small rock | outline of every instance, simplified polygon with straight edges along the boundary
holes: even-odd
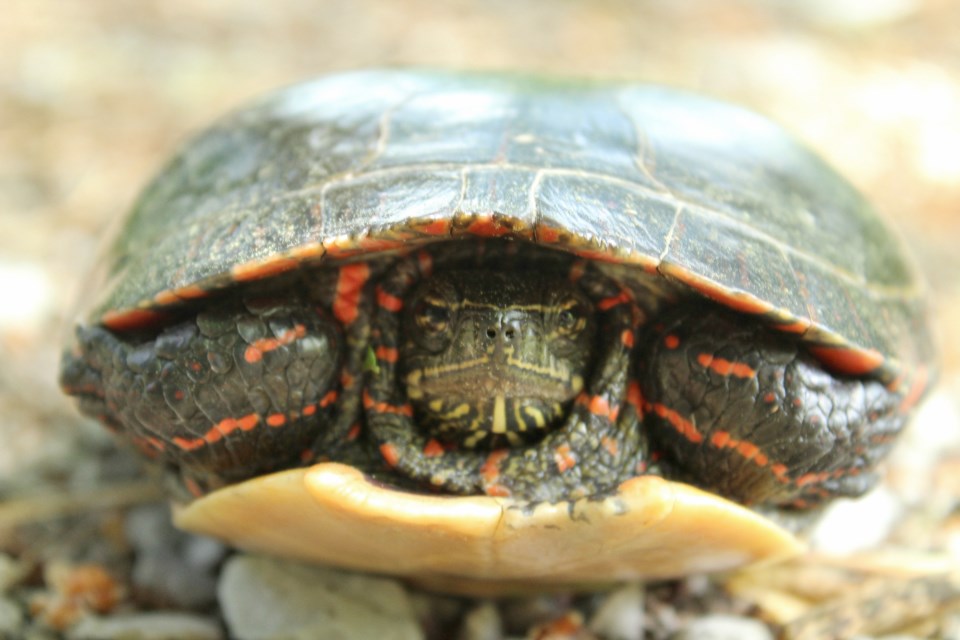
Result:
[[[572,605],[572,599],[568,594],[562,595],[540,595],[529,597],[504,600],[501,604],[501,612],[504,626],[508,633],[515,633],[524,634],[530,628],[562,616]]]
[[[725,615],[709,615],[692,621],[685,625],[683,629],[673,636],[671,640],[774,640],[774,636],[767,626],[757,620],[742,617]]]
[[[582,615],[577,611],[570,611],[549,622],[533,627],[528,633],[528,637],[537,640],[599,640],[584,626]]]
[[[409,595],[411,603],[424,634],[429,638],[442,638],[449,637],[452,629],[457,628],[464,615],[467,604],[462,599],[414,590],[410,590]]]
[[[68,640],[222,640],[224,636],[217,622],[213,619],[197,615],[167,612],[135,614],[112,616],[108,618],[94,617],[85,618],[70,630],[67,635]]]
[[[228,561],[222,573],[218,589],[219,601],[231,635],[239,640],[286,640],[376,638],[384,640],[415,640],[423,637],[406,591],[396,581],[325,568],[307,566],[293,562],[259,556],[237,555]]]
[[[838,555],[847,555],[854,552],[875,547],[889,536],[894,527],[902,517],[903,508],[896,496],[883,487],[879,487],[860,498],[838,500],[828,506],[810,533],[810,544],[817,550],[827,554]]]
[[[5,593],[13,586],[20,582],[29,569],[22,563],[17,561],[7,554],[0,553],[0,594]]]
[[[20,632],[23,626],[24,620],[23,611],[12,601],[5,598],[0,598],[0,637],[7,638],[20,637]]]
[[[215,569],[225,556],[225,546],[213,540],[187,534],[173,528],[166,505],[146,505],[131,511],[126,522],[127,537],[137,552],[132,574],[132,581],[141,599],[151,602],[185,608],[200,609],[213,603],[216,598],[216,584]]]
[[[619,589],[610,594],[596,612],[590,621],[588,626],[591,631],[608,640],[641,640],[644,636],[644,593],[639,584],[632,584]]]
[[[469,611],[465,617],[458,637],[462,640],[500,640],[503,636],[502,622],[498,610],[490,601],[483,603]]]

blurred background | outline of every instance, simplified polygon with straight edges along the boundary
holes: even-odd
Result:
[[[748,106],[781,122],[816,149],[871,198],[906,238],[930,284],[942,348],[943,371],[933,419],[942,431],[956,494],[960,496],[960,436],[954,434],[960,383],[960,129],[960,4],[951,0],[632,0],[209,0],[116,1],[112,0],[5,0],[0,28],[0,486],[5,497],[25,495],[73,463],[77,440],[102,438],[99,431],[86,428],[56,388],[58,349],[72,299],[108,223],[125,212],[138,190],[177,145],[221,113],[267,90],[331,71],[373,66],[416,65],[453,68],[512,69],[655,82],[693,89]]]

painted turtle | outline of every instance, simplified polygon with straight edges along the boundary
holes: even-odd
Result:
[[[853,188],[774,124],[738,108],[667,88],[495,75],[372,70],[335,76],[286,89],[230,116],[188,144],[147,188],[106,254],[62,370],[62,385],[82,406],[178,480],[180,525],[256,548],[348,566],[463,584],[460,579],[569,583],[724,568],[797,550],[793,537],[751,509],[795,510],[813,507],[836,495],[861,495],[925,388],[931,351],[921,287],[901,247]]]

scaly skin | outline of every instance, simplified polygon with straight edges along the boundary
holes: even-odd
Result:
[[[711,303],[679,300],[652,315],[635,294],[591,263],[566,254],[495,242],[452,243],[399,258],[346,264],[336,270],[307,270],[278,289],[263,284],[150,334],[116,334],[100,327],[80,330],[80,353],[68,359],[63,386],[82,399],[82,407],[160,463],[176,471],[194,495],[265,472],[322,460],[346,461],[383,481],[416,490],[507,496],[533,502],[603,496],[634,475],[655,471],[687,481],[748,504],[809,508],[834,495],[858,495],[873,484],[873,468],[905,421],[911,403],[906,393],[871,379],[832,375],[793,337]],[[592,303],[595,334],[562,357],[583,382],[569,385],[559,418],[533,436],[497,433],[508,421],[490,417],[489,398],[485,409],[469,408],[473,417],[487,411],[487,422],[456,422],[447,427],[416,418],[436,397],[409,398],[408,391],[423,394],[426,387],[409,384],[409,374],[425,365],[411,303],[436,272],[450,285],[473,276],[503,290],[477,306],[493,322],[526,317],[516,309],[569,299],[565,287]],[[517,325],[517,338],[558,341],[557,325],[531,317],[545,327],[532,332]],[[516,279],[535,266],[537,286],[505,286],[502,273]],[[478,351],[450,341],[446,363],[476,356]],[[540,290],[546,285],[561,292],[551,297]],[[560,350],[547,350],[558,368]],[[470,321],[484,327],[482,315]]]

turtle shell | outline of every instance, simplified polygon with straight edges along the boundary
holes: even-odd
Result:
[[[898,242],[864,199],[825,163],[771,122],[741,108],[668,88],[627,84],[574,83],[521,76],[368,70],[294,85],[226,118],[188,144],[147,188],[102,261],[103,275],[88,294],[89,320],[120,330],[152,321],[167,307],[246,281],[326,260],[469,235],[517,237],[662,274],[738,310],[765,316],[776,328],[804,336],[824,363],[843,373],[893,375],[931,359],[923,286]]]
[[[877,377],[895,388],[903,378],[913,383],[904,404],[920,397],[931,352],[923,288],[898,242],[859,194],[828,166],[773,123],[739,108],[676,90],[631,84],[570,82],[532,77],[416,71],[366,71],[333,76],[288,88],[227,117],[189,143],[146,189],[100,263],[100,277],[92,280],[85,322],[121,331],[160,324],[178,309],[241,283],[272,277],[308,265],[337,264],[454,238],[499,237],[526,240],[667,280],[799,337],[826,367],[839,373]],[[645,475],[626,481],[612,497],[529,508],[505,498],[425,496],[379,486],[342,464],[323,463],[234,484],[177,509],[180,526],[226,539],[235,545],[375,571],[416,576],[441,589],[479,593],[544,582],[559,586],[637,577],[664,577],[790,555],[801,548],[789,533],[744,507],[683,484]]]

